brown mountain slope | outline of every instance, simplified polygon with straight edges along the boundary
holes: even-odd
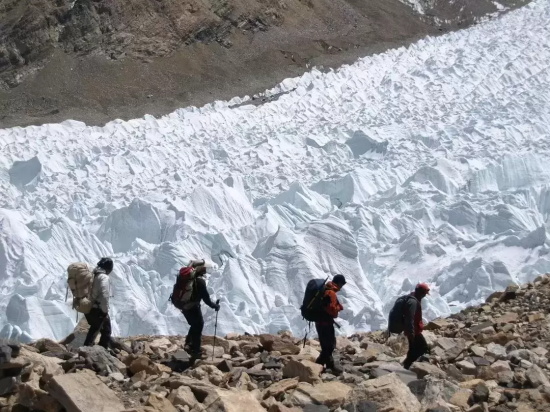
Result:
[[[337,66],[368,54],[408,43],[426,35],[433,35],[473,23],[476,16],[496,11],[496,6],[488,0],[435,1],[424,18],[398,0],[38,0],[0,0],[0,127],[44,123],[72,118],[98,125],[114,118],[133,118],[147,113],[159,115],[189,104],[201,105],[213,100],[260,92],[287,77],[299,75],[311,65]],[[507,0],[501,3],[516,7],[529,0]]]

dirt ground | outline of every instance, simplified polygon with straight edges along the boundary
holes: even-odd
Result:
[[[118,2],[111,0],[52,1],[48,9],[41,0],[0,0],[0,127],[22,126],[74,119],[93,125],[100,125],[117,118],[128,119],[149,114],[159,116],[189,105],[201,106],[212,101],[259,93],[289,77],[298,76],[313,66],[336,67],[364,56],[407,44],[428,35],[436,35],[470,25],[480,16],[497,11],[490,0],[458,0],[451,4],[446,0],[437,0],[424,16],[417,15],[407,6],[396,0],[169,0]],[[525,4],[528,0],[506,0],[500,2],[513,8]]]

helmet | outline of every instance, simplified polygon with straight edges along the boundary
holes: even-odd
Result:
[[[423,291],[427,294],[429,294],[430,290],[429,284],[421,282],[423,283],[418,283],[415,288],[415,290],[419,290]]]

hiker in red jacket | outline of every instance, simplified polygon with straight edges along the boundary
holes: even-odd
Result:
[[[323,365],[328,369],[331,369],[334,374],[338,375],[342,373],[341,367],[335,364],[333,357],[333,352],[336,347],[336,339],[334,325],[334,319],[338,317],[338,313],[343,310],[343,306],[339,302],[336,294],[346,283],[344,275],[339,274],[334,276],[333,281],[326,283],[322,305],[324,311],[319,320],[315,324],[321,347],[321,352],[315,363]]]
[[[422,333],[424,327],[422,319],[422,311],[421,300],[429,293],[430,289],[426,283],[420,283],[416,285],[415,291],[410,295],[413,297],[408,299],[405,306],[405,321],[404,325],[405,329],[405,336],[407,337],[409,345],[409,349],[403,365],[405,369],[409,369],[412,363],[414,362],[423,355],[429,352],[429,347]]]

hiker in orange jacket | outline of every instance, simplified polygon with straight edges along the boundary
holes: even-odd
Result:
[[[333,356],[333,352],[336,347],[336,339],[334,325],[334,319],[337,318],[339,313],[343,308],[338,299],[336,294],[346,284],[345,277],[339,274],[334,277],[332,281],[326,284],[322,303],[324,311],[319,320],[315,324],[321,347],[321,352],[315,363],[324,365],[327,369],[331,369],[334,374],[338,375],[342,373],[341,367],[335,363]]]

